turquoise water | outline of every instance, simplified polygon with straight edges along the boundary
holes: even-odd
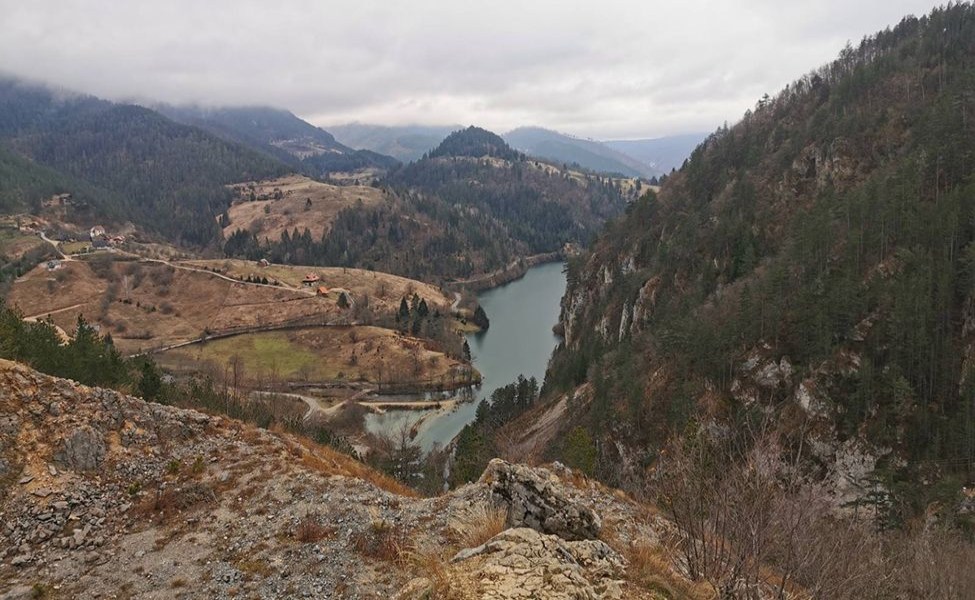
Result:
[[[474,365],[482,373],[483,381],[481,388],[474,391],[477,401],[461,404],[454,410],[433,412],[396,411],[381,415],[368,415],[366,424],[369,431],[390,433],[424,418],[415,440],[427,452],[435,444],[444,445],[454,438],[474,417],[478,401],[482,398],[489,398],[494,390],[514,381],[519,374],[543,381],[549,359],[558,341],[552,330],[558,321],[561,299],[567,286],[562,263],[548,263],[530,268],[523,278],[479,294],[478,299],[490,319],[490,328],[484,333],[467,335]]]

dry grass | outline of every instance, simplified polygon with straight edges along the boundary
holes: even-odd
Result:
[[[460,600],[466,596],[456,587],[455,577],[452,576],[449,564],[451,552],[441,544],[432,540],[424,540],[419,542],[415,542],[412,547],[405,555],[412,572],[428,579],[433,583],[432,598],[438,600]]]
[[[295,440],[304,447],[305,451],[301,458],[302,464],[310,470],[327,475],[340,475],[360,479],[388,492],[401,496],[416,498],[420,496],[417,492],[394,479],[377,471],[353,458],[307,439],[299,437]]]
[[[360,202],[366,207],[378,205],[384,200],[380,189],[364,186],[337,186],[318,182],[300,175],[289,175],[273,180],[238,184],[233,187],[238,196],[228,212],[231,223],[224,231],[227,237],[238,228],[258,233],[260,238],[279,239],[284,231],[309,229],[313,239],[320,239],[342,209],[353,206]],[[256,198],[266,197],[268,199],[249,201],[252,189]],[[275,191],[280,191],[280,199],[275,199]]]
[[[710,586],[703,582],[694,583],[687,580],[674,571],[672,567],[673,561],[664,548],[641,544],[630,547],[626,553],[629,564],[627,571],[627,579],[635,585],[651,593],[656,598],[671,600],[710,600],[715,596]]]
[[[226,373],[237,360],[245,381],[276,380],[332,381],[337,380],[378,382],[382,380],[411,381],[437,381],[450,384],[460,363],[422,339],[401,335],[393,330],[373,326],[323,327],[244,334],[171,350],[156,355],[159,364],[170,371]]]
[[[402,564],[410,557],[407,548],[407,539],[405,533],[398,527],[386,520],[377,518],[372,520],[369,526],[365,530],[354,533],[351,538],[351,543],[353,550],[362,555],[376,560],[398,564]]]
[[[333,534],[336,529],[325,526],[320,523],[317,516],[313,514],[306,513],[293,531],[293,538],[302,543],[315,543]]]
[[[507,528],[508,513],[507,508],[488,504],[479,504],[470,507],[462,513],[456,515],[451,519],[449,527],[452,539],[459,543],[462,548],[473,548],[483,544]]]
[[[256,559],[241,560],[237,564],[238,569],[245,573],[263,578],[269,577],[274,574],[274,570],[264,561]]]
[[[158,489],[152,493],[135,508],[136,514],[141,515],[149,519],[156,519],[160,522],[165,522],[180,513],[192,510],[216,500],[216,495],[213,489],[203,484],[194,482],[185,485],[163,489]]]

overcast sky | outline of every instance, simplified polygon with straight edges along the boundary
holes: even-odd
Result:
[[[936,3],[929,0],[633,0],[629,1],[443,0],[336,1],[332,0],[157,0],[149,3],[133,0],[0,0],[0,72],[32,78],[108,98],[238,105],[268,104],[285,108],[320,126],[355,121],[386,124],[476,124],[502,132],[520,125],[538,125],[597,139],[649,137],[714,129],[724,121],[733,122],[764,93],[774,93],[790,81],[836,56],[845,43],[897,23],[904,15],[927,13]]]

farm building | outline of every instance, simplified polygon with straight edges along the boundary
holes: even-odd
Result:
[[[329,294],[329,290],[327,287],[323,286],[319,286],[316,291],[316,295],[323,297],[327,296]]]
[[[312,273],[308,273],[303,277],[302,284],[305,286],[311,286],[316,285],[320,281],[320,277],[316,274]]]

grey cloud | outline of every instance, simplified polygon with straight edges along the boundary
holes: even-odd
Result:
[[[764,92],[770,93],[835,56],[845,42],[896,24],[904,15],[925,13],[936,3],[931,0],[881,0],[801,2],[792,0],[520,1],[469,2],[416,0],[410,2],[283,0],[272,3],[253,0],[167,1],[0,0],[0,70],[115,99],[137,98],[212,104],[268,104],[285,107],[323,126],[351,120],[385,123],[472,123],[501,130],[533,123],[591,137],[638,137],[708,129],[736,120]]]

